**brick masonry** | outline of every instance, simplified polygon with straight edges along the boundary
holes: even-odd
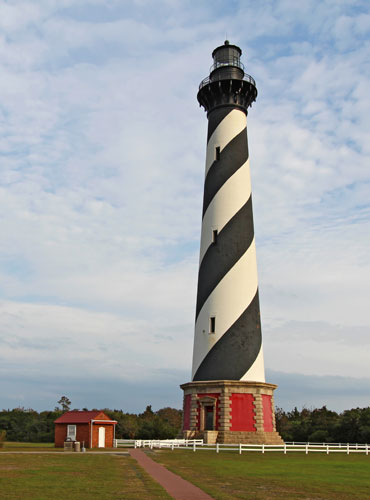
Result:
[[[98,422],[100,423],[94,423],[93,428],[92,444],[92,448],[96,448],[98,447],[98,443],[99,427],[104,427],[105,429],[105,447],[113,447],[114,431],[114,426],[110,424],[105,424]]]
[[[63,447],[67,436],[67,430],[68,424],[55,424],[55,447]],[[76,424],[76,441],[78,441],[82,444],[83,440],[85,442],[85,446],[88,447],[89,445],[89,424],[85,423],[83,424]]]
[[[99,427],[105,427],[105,447],[113,447],[114,431],[114,426],[111,424],[105,424],[98,422],[100,423],[94,423],[93,426],[92,447],[94,448],[98,447],[98,439]],[[90,448],[90,444],[91,436],[90,431],[91,423],[77,423],[76,426],[76,441],[78,441],[82,444],[84,442],[86,448]],[[64,442],[67,436],[67,424],[55,424],[55,447],[64,447]]]
[[[218,395],[217,417],[214,430],[218,431],[217,442],[222,443],[244,443],[267,444],[280,444],[284,442],[281,437],[276,431],[275,414],[273,392],[278,386],[259,382],[229,381],[223,380],[221,381],[204,381],[192,382],[181,385],[184,392],[184,408],[187,412],[183,419],[187,422],[188,429],[184,429],[184,437],[188,438],[195,437],[203,437],[204,431],[204,418],[202,418],[202,400],[209,404],[208,395]],[[232,411],[232,394],[249,394],[253,399],[252,411],[253,415],[247,416],[254,421],[254,431],[231,431]],[[271,411],[268,405],[265,401],[270,401]],[[263,394],[265,399],[264,405],[262,399]],[[271,428],[272,423],[272,430],[266,431]],[[185,408],[185,399],[187,403]]]

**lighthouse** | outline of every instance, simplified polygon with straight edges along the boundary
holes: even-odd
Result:
[[[192,381],[181,386],[184,392],[183,432],[185,437],[203,437],[207,443],[255,443],[278,444],[283,441],[276,431],[273,394],[277,386],[265,382],[258,285],[247,133],[247,112],[257,97],[257,88],[254,79],[246,73],[240,60],[242,53],[241,48],[226,41],[212,52],[213,62],[209,75],[200,83],[197,100],[207,113],[208,127],[197,296],[192,371]]]

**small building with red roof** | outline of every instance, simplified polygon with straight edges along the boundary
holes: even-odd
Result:
[[[100,448],[113,447],[115,436],[115,426],[118,422],[109,418],[103,411],[85,411],[73,410],[65,413],[54,421],[55,425],[55,447],[63,447],[65,441],[77,441],[84,444],[86,448]]]

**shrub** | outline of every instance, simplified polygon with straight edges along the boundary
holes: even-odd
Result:
[[[325,430],[317,430],[308,436],[308,441],[311,442],[318,443],[333,442],[333,439],[329,437],[329,432]]]
[[[6,431],[4,430],[0,430],[0,448],[2,448],[3,447],[6,436]]]

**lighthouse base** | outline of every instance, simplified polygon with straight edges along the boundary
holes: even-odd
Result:
[[[230,443],[275,444],[282,444],[283,440],[276,430],[273,392],[278,386],[259,382],[250,382],[226,380],[192,382],[180,385],[184,392],[183,419],[183,436],[188,439],[197,438],[202,438],[207,442]]]

